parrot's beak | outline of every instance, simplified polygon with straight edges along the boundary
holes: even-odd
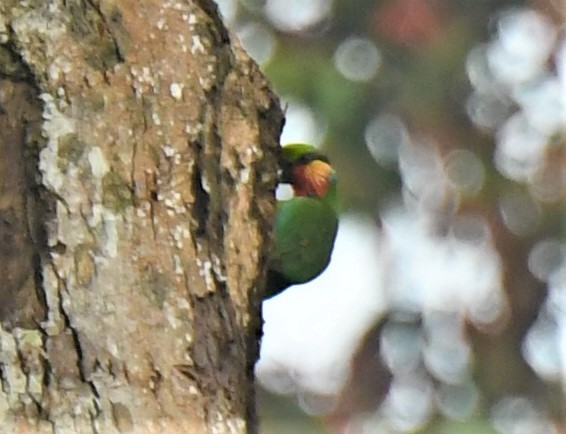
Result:
[[[292,183],[293,171],[292,172],[293,167],[292,163],[285,161],[283,161],[280,165],[279,178],[279,182],[281,183],[285,183],[289,184]]]

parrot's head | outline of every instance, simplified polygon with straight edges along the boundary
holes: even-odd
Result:
[[[318,152],[314,146],[306,144],[290,144],[282,147],[282,158],[281,167],[282,169],[281,182],[288,183],[292,186],[296,196],[309,196],[324,197],[336,184],[337,179],[336,174],[329,162],[328,158]]]

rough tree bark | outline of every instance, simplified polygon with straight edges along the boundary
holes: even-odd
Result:
[[[0,273],[0,432],[112,433],[123,432],[235,433],[254,432],[253,367],[258,354],[261,296],[273,212],[278,140],[283,118],[278,103],[258,69],[223,26],[211,0],[28,0],[0,1]]]

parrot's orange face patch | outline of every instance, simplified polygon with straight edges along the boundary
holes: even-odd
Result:
[[[330,185],[335,174],[331,166],[326,162],[319,160],[313,160],[310,163],[296,166],[293,170],[293,188],[296,196],[314,196],[321,197],[325,195]]]

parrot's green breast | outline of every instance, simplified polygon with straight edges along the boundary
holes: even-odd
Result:
[[[338,226],[338,219],[334,210],[328,203],[318,198],[304,197],[296,197],[290,200],[278,202],[275,225],[275,244],[272,254],[272,262],[271,267],[285,278],[289,284],[304,283],[316,277],[326,268],[329,263]]]
[[[268,298],[278,294],[291,285],[308,282],[322,273],[329,264],[337,232],[339,212],[336,175],[327,158],[318,152],[314,146],[300,143],[282,146],[280,167],[281,171],[280,181],[293,187],[295,197],[289,200],[278,202],[274,226],[274,244],[270,253],[267,275],[267,285],[264,297]]]

